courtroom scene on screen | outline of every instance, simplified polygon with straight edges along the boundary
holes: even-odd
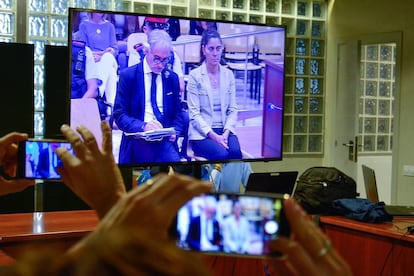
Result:
[[[176,231],[176,241],[178,246],[183,249],[216,254],[229,254],[262,256],[270,254],[268,242],[283,235],[284,228],[281,217],[282,200],[279,198],[275,198],[248,196],[241,196],[226,194],[208,194],[195,197],[182,207],[180,209],[177,216]]]
[[[282,160],[282,149],[284,101],[284,66],[286,27],[193,18],[164,17],[159,15],[71,8],[69,12],[70,33],[69,38],[70,60],[71,126],[83,125],[92,130],[98,140],[102,138],[100,123],[103,119],[112,126],[113,151],[116,162],[121,165],[130,166],[222,162],[237,161]]]

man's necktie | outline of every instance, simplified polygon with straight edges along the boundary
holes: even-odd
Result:
[[[158,74],[152,72],[151,93],[151,105],[153,109],[153,114],[154,112],[155,117],[158,121],[162,122],[162,117],[163,117],[158,107],[157,102],[156,91],[157,93],[156,81]]]

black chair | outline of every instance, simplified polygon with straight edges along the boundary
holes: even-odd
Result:
[[[261,72],[263,67],[260,62],[259,55],[259,48],[255,47],[253,48],[251,55],[248,53],[243,54],[248,57],[246,63],[246,59],[242,61],[240,60],[236,62],[232,61],[227,61],[227,67],[233,71],[242,71],[247,72],[250,76],[250,99],[257,99],[260,104],[261,92],[260,94],[261,84],[261,76],[262,76]],[[227,57],[230,55],[224,55]]]

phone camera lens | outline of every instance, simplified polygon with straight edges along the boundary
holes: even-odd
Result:
[[[277,233],[278,229],[279,228],[277,223],[274,221],[269,221],[265,223],[264,228],[265,232],[268,234],[272,235],[276,233]]]

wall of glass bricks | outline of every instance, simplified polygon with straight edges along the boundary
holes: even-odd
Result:
[[[392,153],[393,119],[393,104],[395,92],[396,49],[396,46],[393,42],[388,44],[380,44],[362,45],[361,50],[360,106],[359,119],[359,141],[362,141],[363,146],[360,150],[361,154],[368,153]]]
[[[0,41],[14,42],[18,40],[18,34],[26,34],[25,38],[17,42],[27,42],[35,44],[35,132],[38,137],[43,135],[43,72],[44,48],[45,44],[58,45],[67,45],[67,16],[69,7],[93,8],[107,10],[128,11],[166,15],[199,17],[203,18],[229,20],[237,22],[248,22],[274,24],[282,24],[287,26],[287,34],[285,64],[285,92],[284,143],[283,148],[285,156],[299,153],[307,155],[323,154],[324,118],[324,94],[325,58],[327,5],[324,0],[195,0],[148,0],[144,1],[124,0],[33,0],[26,1],[7,0],[0,0]]]

